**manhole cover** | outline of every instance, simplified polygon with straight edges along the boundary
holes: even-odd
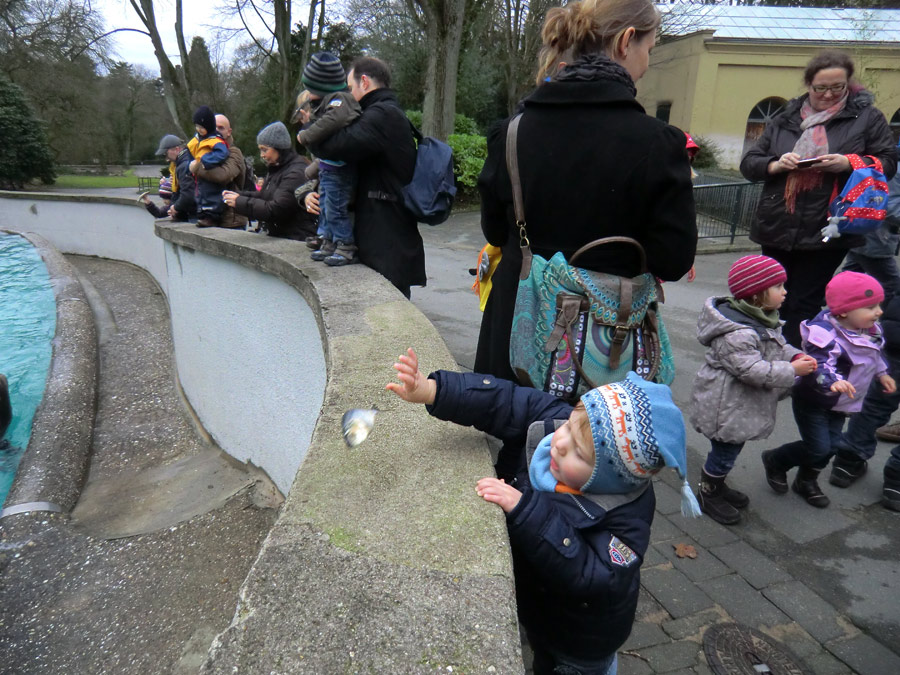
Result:
[[[775,640],[750,627],[734,623],[714,625],[707,630],[703,639],[704,652],[710,667],[716,675],[760,675],[764,674],[783,675],[807,675],[807,672],[790,650]]]

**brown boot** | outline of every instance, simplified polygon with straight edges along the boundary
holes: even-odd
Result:
[[[900,423],[890,423],[877,429],[875,433],[876,438],[886,441],[896,443],[900,443]]]
[[[698,501],[701,511],[717,522],[726,525],[737,524],[741,519],[741,513],[725,498],[725,476],[713,476],[708,474],[703,470],[701,476],[700,488],[698,492]]]

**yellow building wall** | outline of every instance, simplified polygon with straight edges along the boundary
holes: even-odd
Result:
[[[652,116],[660,103],[671,103],[670,124],[715,142],[723,152],[720,158],[723,168],[737,169],[743,149],[748,118],[755,105],[768,98],[777,97],[788,100],[804,93],[803,72],[808,61],[821,50],[835,45],[714,40],[711,31],[704,31],[659,45],[654,49],[648,71],[638,84],[638,99]],[[900,46],[843,46],[853,59],[857,69],[856,78],[875,94],[875,104],[890,120],[900,106]]]

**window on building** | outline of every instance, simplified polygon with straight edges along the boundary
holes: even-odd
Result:
[[[894,142],[896,143],[900,142],[900,109],[898,109],[893,115],[890,121],[890,128],[893,135]]]
[[[656,118],[666,123],[669,122],[672,104],[667,102],[668,103],[658,103],[656,111]]]
[[[771,97],[763,100],[756,104],[750,112],[747,122],[742,155],[754,144],[761,135],[767,123],[782,110],[786,103],[785,99],[778,97]]]

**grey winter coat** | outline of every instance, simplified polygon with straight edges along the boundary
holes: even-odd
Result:
[[[698,339],[707,349],[704,364],[695,379],[690,408],[690,420],[695,429],[708,438],[730,443],[740,443],[769,437],[774,427],[778,400],[789,392],[796,376],[789,360],[801,352],[787,343],[781,333],[781,327],[774,329],[767,328],[752,318],[732,308],[724,297],[711,297],[705,303],[698,320]]]

